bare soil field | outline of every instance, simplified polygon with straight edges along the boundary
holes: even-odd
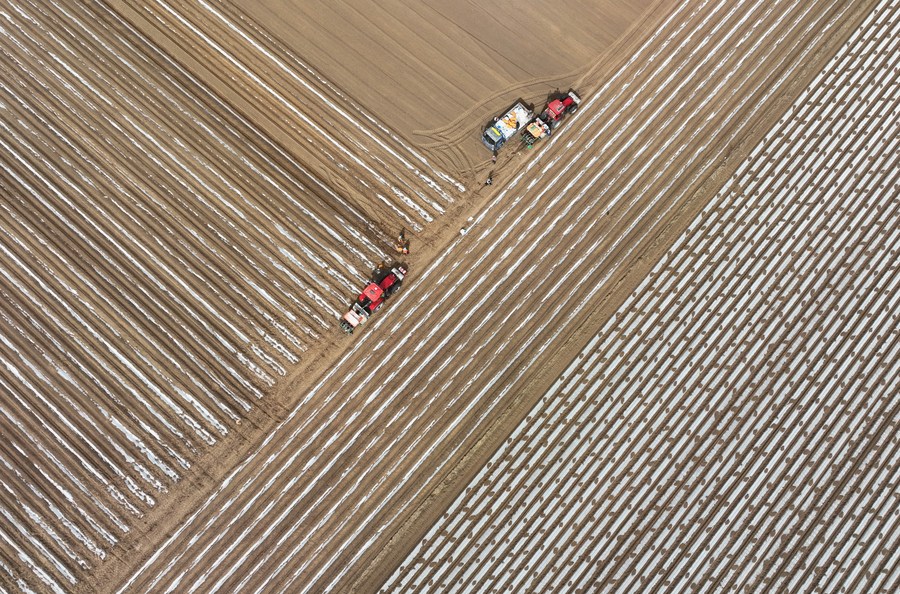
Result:
[[[327,10],[300,0],[239,1],[244,11],[354,99],[373,110],[387,125],[451,163],[447,166],[468,169],[485,157],[477,142],[479,128],[519,97],[536,104],[542,102],[550,90],[583,86],[584,73],[647,12],[653,0],[559,2],[552,6],[536,0],[502,0],[494,2],[394,1],[376,4],[355,0],[330,3]]]
[[[0,584],[7,591],[96,592],[205,591],[376,591],[536,401],[621,303],[868,12],[873,3],[797,2],[772,7],[766,2],[569,3],[550,19],[539,3],[339,3],[317,11],[300,4],[112,0],[85,6],[61,2],[0,3],[0,191],[1,420]],[[560,132],[533,151],[507,150],[496,165],[495,186],[481,187],[489,155],[476,139],[487,116],[521,96],[538,103],[552,87],[577,86],[586,101]],[[414,237],[407,288],[354,337],[339,336],[336,321],[375,263],[391,256],[391,237],[402,225]]]

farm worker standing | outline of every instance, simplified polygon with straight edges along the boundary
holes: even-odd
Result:
[[[397,252],[405,255],[410,253],[409,252],[410,241],[405,238],[405,228],[401,228],[401,230],[395,242],[394,247]]]

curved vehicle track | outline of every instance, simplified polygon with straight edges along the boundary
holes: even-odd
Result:
[[[145,3],[135,12],[124,2],[111,2],[123,14],[129,16],[136,26],[193,65],[201,80],[252,117],[255,126],[272,138],[279,139],[314,176],[343,191],[366,218],[390,227],[398,221],[417,232],[445,210],[463,188],[460,183],[434,167],[424,155],[391,131],[233,7],[213,1],[190,2],[159,0]]]

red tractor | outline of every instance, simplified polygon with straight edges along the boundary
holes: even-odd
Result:
[[[550,100],[543,112],[527,125],[523,134],[523,142],[529,149],[541,138],[551,135],[553,130],[566,115],[576,111],[581,99],[574,91],[569,91],[566,95]]]
[[[364,322],[373,313],[382,306],[385,300],[399,290],[407,271],[405,266],[397,262],[389,266],[385,264],[380,265],[375,269],[369,282],[341,320],[340,325],[344,332],[350,334],[356,327]]]

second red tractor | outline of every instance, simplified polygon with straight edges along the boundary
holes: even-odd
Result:
[[[575,113],[581,101],[580,97],[572,90],[563,96],[551,99],[543,111],[526,126],[523,135],[523,143],[530,149],[539,139],[552,134],[553,130],[567,114]]]

